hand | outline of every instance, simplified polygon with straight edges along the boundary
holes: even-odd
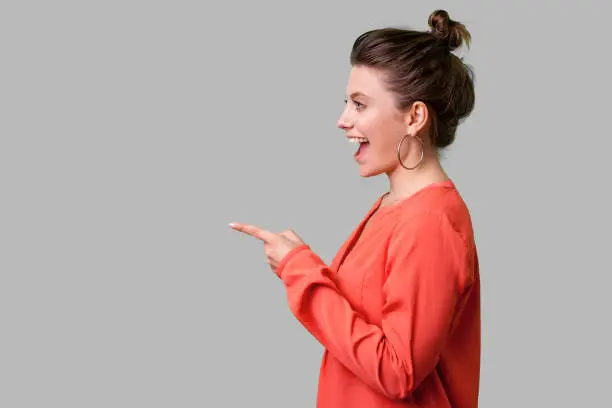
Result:
[[[306,243],[292,230],[287,230],[277,234],[251,225],[236,223],[230,223],[229,226],[235,230],[239,231],[263,241],[264,245],[264,249],[267,256],[268,263],[274,272],[283,258],[293,249]]]

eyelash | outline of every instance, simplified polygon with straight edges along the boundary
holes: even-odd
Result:
[[[365,108],[365,105],[357,101],[353,100],[352,101],[356,106],[358,110]],[[346,99],[344,100],[345,104],[348,103],[348,100]]]

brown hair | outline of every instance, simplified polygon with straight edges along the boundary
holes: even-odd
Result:
[[[471,36],[464,25],[451,19],[445,10],[436,10],[430,15],[428,20],[430,31],[419,31],[389,27],[365,32],[355,40],[350,56],[350,64],[372,67],[380,70],[384,75],[388,89],[397,96],[397,107],[401,110],[408,109],[416,100],[427,104],[433,127],[431,144],[442,149],[454,141],[457,128],[461,121],[469,116],[474,108],[475,98],[472,69],[452,52],[465,42],[469,49]]]

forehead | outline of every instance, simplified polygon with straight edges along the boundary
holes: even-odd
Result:
[[[380,97],[388,93],[384,86],[382,74],[377,70],[373,68],[364,66],[353,66],[351,69],[348,80],[347,89],[347,95],[350,95],[354,93],[361,93],[373,97]]]

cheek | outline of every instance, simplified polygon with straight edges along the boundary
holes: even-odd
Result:
[[[402,136],[402,123],[398,122],[397,118],[386,115],[382,115],[375,112],[368,112],[368,114],[364,114],[355,121],[355,128],[358,134],[369,139],[371,143],[370,146],[370,153],[375,160],[384,162],[393,161],[396,156],[398,144]]]
[[[381,135],[383,129],[384,121],[381,121],[379,116],[374,113],[363,113],[355,122],[355,127],[360,136],[366,137],[372,141],[376,141],[380,139]]]
[[[376,120],[362,121],[364,122],[355,125],[360,135],[368,138],[371,142],[373,148],[378,152],[382,152],[395,151],[402,135],[401,132],[401,128],[389,118],[378,117]]]

